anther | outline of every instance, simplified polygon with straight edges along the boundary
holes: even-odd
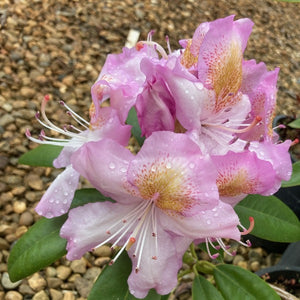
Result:
[[[153,261],[154,260],[157,260],[157,256],[152,256]]]
[[[50,97],[47,93],[44,97],[44,99],[46,102],[50,100]]]
[[[297,138],[291,143],[290,147],[291,147],[299,143],[299,139]]]
[[[144,43],[141,41],[138,42],[138,44],[137,42],[135,47],[137,51],[139,51],[144,47]]]
[[[130,237],[125,249],[127,250],[125,251],[128,251],[136,241],[137,240],[133,237]]]
[[[27,138],[31,137],[31,134],[29,129],[27,128],[25,132],[25,134]]]
[[[248,234],[253,230],[255,222],[254,223],[254,218],[250,216],[249,219],[250,225],[248,229],[243,231],[242,233],[241,231],[241,235],[246,235]]]

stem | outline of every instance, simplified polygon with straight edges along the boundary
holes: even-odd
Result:
[[[191,269],[188,269],[180,271],[178,275],[178,279],[180,279],[187,274],[191,273],[193,271]]]
[[[197,271],[205,274],[213,274],[213,270],[217,267],[215,265],[207,261],[203,260],[199,261],[198,261],[196,265]]]
[[[190,248],[191,253],[193,258],[195,258],[197,261],[198,259],[195,248],[195,244],[193,243],[191,243]]]

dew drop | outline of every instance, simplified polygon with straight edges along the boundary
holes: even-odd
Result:
[[[123,167],[119,169],[121,170],[120,171],[123,173],[124,173],[128,170],[127,169]]]
[[[56,200],[55,203],[58,204],[59,204],[59,200]]]
[[[205,212],[205,211],[201,211],[201,212],[204,216]]]
[[[49,200],[50,203],[53,203],[54,201],[53,197],[52,199],[51,197]]]
[[[112,170],[114,170],[116,166],[115,163],[111,162],[109,164],[109,168]]]
[[[218,211],[217,210],[217,208],[215,207],[211,210],[214,212]]]
[[[195,165],[194,163],[190,163],[189,165],[190,169],[194,169]]]
[[[189,90],[185,90],[185,94],[189,94]]]
[[[151,169],[152,172],[155,172],[156,171],[156,167],[154,166],[152,166]]]
[[[59,211],[63,214],[66,212],[64,211],[66,210],[62,209]]]
[[[195,82],[195,86],[200,90],[204,89],[203,88],[203,84],[201,82],[197,82],[196,84]]]
[[[167,162],[166,167],[168,169],[170,169],[172,166],[173,165],[169,162]]]
[[[53,191],[56,193],[59,191],[56,189]]]
[[[216,217],[218,217],[219,214],[217,212],[213,215]]]
[[[208,197],[210,195],[206,192],[204,193],[205,197]]]
[[[68,192],[64,192],[64,196],[68,196]]]
[[[211,224],[211,220],[209,219],[205,222],[209,225]]]
[[[64,199],[63,202],[63,204],[67,204],[68,200],[67,202],[67,199]]]

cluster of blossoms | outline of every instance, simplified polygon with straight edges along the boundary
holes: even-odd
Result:
[[[51,185],[36,208],[38,214],[51,218],[69,212],[67,220],[61,229],[60,235],[67,240],[67,258],[71,260],[78,259],[86,252],[107,243],[112,244],[112,248],[121,247],[114,260],[126,249],[132,261],[133,269],[128,281],[131,293],[138,298],[144,298],[152,287],[160,294],[168,294],[177,285],[177,273],[182,264],[182,256],[192,242],[206,242],[208,252],[213,259],[219,254],[210,254],[210,247],[232,254],[221,239],[228,238],[243,243],[240,236],[249,232],[242,225],[233,207],[248,194],[271,195],[279,189],[282,180],[288,180],[292,169],[288,151],[292,141],[280,143],[272,128],[276,102],[276,85],[278,69],[269,72],[264,64],[242,58],[253,24],[249,19],[234,20],[234,15],[211,22],[202,23],[196,30],[192,38],[180,41],[181,49],[172,52],[168,43],[168,53],[152,39],[153,32],[149,33],[147,41],[138,42],[134,49],[124,48],[122,54],[109,54],[98,79],[92,87],[92,101],[89,123],[63,103],[71,116],[80,124],[80,128],[69,126],[62,129],[51,123],[45,114],[46,96],[42,105],[42,120],[37,116],[41,125],[67,135],[67,139],[61,140],[48,137],[42,131],[39,139],[32,138],[28,130],[27,135],[32,141],[65,146],[53,163],[56,168],[66,168]],[[81,174],[98,190],[115,201],[91,203],[69,210]],[[127,148],[131,132],[131,126],[125,124],[129,111],[133,106],[136,110],[140,127],[145,140],[138,153],[131,153]],[[109,99],[109,108],[101,105]]]

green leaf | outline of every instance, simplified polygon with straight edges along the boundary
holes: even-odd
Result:
[[[12,249],[8,261],[8,270],[10,278],[13,282],[17,281],[38,271],[54,262],[61,257],[66,254],[66,240],[61,238],[59,235],[60,228],[68,216],[64,215],[62,216],[50,219],[42,218],[29,229],[17,242]]]
[[[127,280],[131,272],[132,266],[131,261],[128,256],[124,251],[114,264],[105,268],[101,273],[95,283],[88,297],[88,300],[108,300],[106,299],[115,300],[138,300],[134,296],[129,293],[128,287]],[[150,290],[148,294],[144,299],[151,300],[155,300],[168,299],[163,296],[158,295],[154,290]]]
[[[223,296],[227,300],[239,299],[252,300],[262,299],[275,300],[280,300],[280,298],[272,288],[264,281],[255,274],[248,271],[237,266],[231,265],[218,265],[214,270],[214,275],[217,286]]]
[[[200,275],[194,278],[192,289],[192,299],[195,300],[222,300],[224,299],[220,293],[213,285],[202,276]]]
[[[136,139],[139,145],[142,146],[144,142],[145,138],[143,137],[141,137],[141,129],[138,120],[136,110],[133,106],[129,111],[128,116],[128,117],[126,121],[127,124],[132,125],[131,133]]]
[[[59,146],[49,145],[43,144],[45,145],[40,145],[32,150],[29,151],[22,155],[19,159],[19,163],[22,164],[34,166],[38,166],[53,167],[53,161],[60,153],[63,147]]]
[[[293,164],[293,168],[292,175],[289,181],[283,181],[281,186],[284,187],[291,187],[300,185],[300,161],[298,161]]]
[[[116,202],[114,200],[101,194],[99,191],[93,188],[88,188],[84,189],[81,189],[76,191],[70,209],[80,206],[82,206],[88,203],[101,202],[107,201],[114,202]]]
[[[241,224],[246,227],[249,226],[249,216],[254,217],[255,224],[252,233],[255,236],[272,241],[281,242],[295,242],[300,240],[300,223],[297,217],[291,209],[280,200],[274,196],[249,195],[238,204],[234,208],[240,219]]]
[[[300,129],[300,118],[298,119],[297,119],[289,123],[288,126],[293,128]],[[300,0],[297,1],[300,2]]]

